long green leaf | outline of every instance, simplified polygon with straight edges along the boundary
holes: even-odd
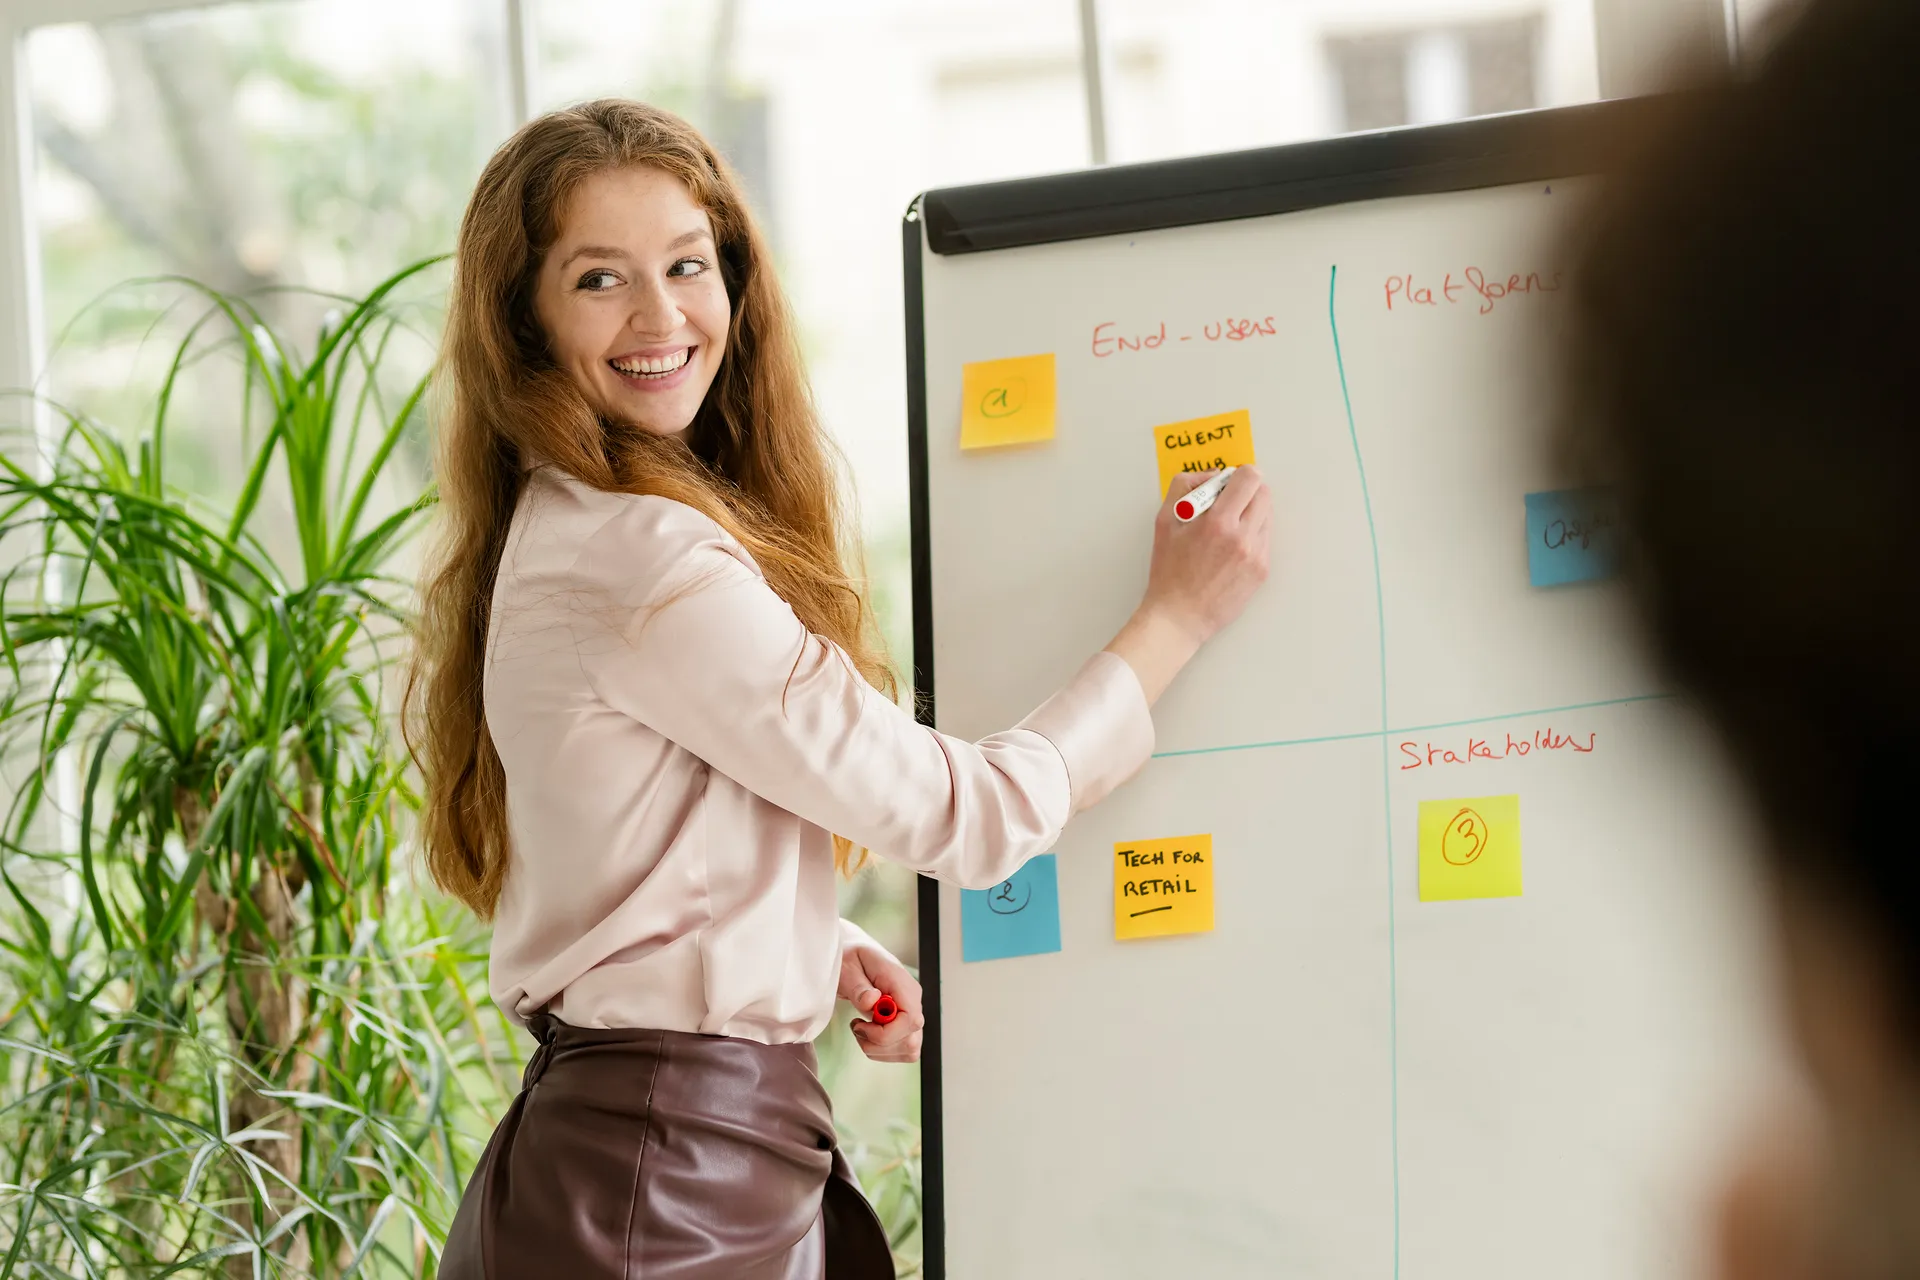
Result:
[[[100,735],[92,757],[82,797],[82,808],[79,828],[81,876],[106,948],[110,952],[117,948],[117,931],[100,886],[93,855],[92,836],[94,801],[108,751],[116,734],[134,718],[135,712],[128,711],[115,718]]]

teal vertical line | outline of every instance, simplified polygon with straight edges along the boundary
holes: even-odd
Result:
[[[1399,1280],[1401,1265],[1401,1221],[1398,1117],[1397,974],[1397,941],[1388,702],[1384,594],[1377,529],[1373,515],[1365,468],[1357,435],[1339,335],[1336,306],[1338,264],[1333,265],[1330,276],[1328,311],[1348,428],[1360,482],[1370,538],[1375,581],[1380,683],[1380,732],[1386,852],[1389,971],[1389,1042],[1391,1141],[1393,1207],[1393,1280]]]

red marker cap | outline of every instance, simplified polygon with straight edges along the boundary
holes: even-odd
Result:
[[[873,1023],[885,1025],[899,1017],[900,1007],[895,998],[888,994],[882,993],[876,1002],[870,1014]]]
[[[1174,509],[1177,518],[1182,522],[1189,522],[1210,508],[1223,490],[1235,467],[1230,466],[1217,471],[1208,479],[1197,485],[1177,502]]]

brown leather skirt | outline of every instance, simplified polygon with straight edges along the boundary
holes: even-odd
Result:
[[[885,1233],[836,1145],[829,1100],[819,1081],[811,1044],[766,1045],[742,1039],[655,1030],[575,1028],[539,1013],[528,1024],[541,1043],[526,1069],[522,1088],[482,1154],[451,1226],[438,1276],[443,1280],[614,1280],[892,1280],[894,1272]]]

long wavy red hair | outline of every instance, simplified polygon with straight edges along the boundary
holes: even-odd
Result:
[[[496,571],[530,458],[539,458],[604,491],[662,496],[693,506],[738,537],[806,627],[840,646],[865,678],[891,694],[896,688],[843,536],[843,503],[833,450],[815,412],[790,313],[763,240],[728,166],[692,126],[669,112],[631,101],[605,99],[544,115],[521,128],[488,161],[462,220],[438,378],[442,406],[434,452],[438,537],[424,575],[402,720],[403,735],[425,779],[420,836],[433,880],[484,918],[491,918],[505,879],[510,845],[503,769],[487,729],[481,671]],[[732,312],[725,358],[684,442],[598,416],[567,373],[551,360],[531,303],[536,272],[559,233],[569,196],[593,173],[644,164],[679,178],[710,217]],[[836,860],[845,871],[854,861],[850,843],[836,836]]]

